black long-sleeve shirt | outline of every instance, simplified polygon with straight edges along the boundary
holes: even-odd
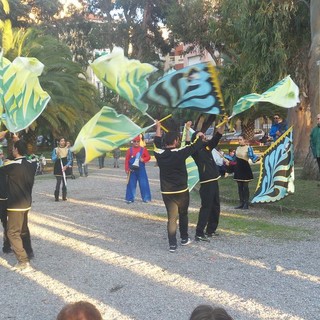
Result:
[[[8,198],[7,203],[7,211],[25,211],[31,209],[32,197],[32,190],[34,182],[35,170],[36,169],[35,165],[24,157],[16,158],[16,159],[5,164],[4,166],[0,167],[0,171],[7,176],[7,194]]]
[[[185,160],[202,146],[202,141],[198,138],[191,144],[182,148],[167,148],[161,149],[161,138],[157,136],[154,139],[154,143],[157,149],[154,151],[154,155],[157,161],[160,171],[160,177],[161,193],[166,194],[171,194],[184,192],[188,190],[188,178]]]
[[[200,183],[204,183],[216,180],[220,178],[219,170],[214,160],[212,155],[212,151],[218,144],[222,136],[218,131],[208,142],[204,143],[201,149],[192,154],[192,156],[197,165],[199,174]]]

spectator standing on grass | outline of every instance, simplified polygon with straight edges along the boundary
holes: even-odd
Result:
[[[212,153],[213,159],[218,168],[219,173],[221,176],[222,177],[227,177],[228,175],[227,170],[227,166],[228,160],[224,158],[224,153],[221,149],[217,148],[213,148],[212,151]]]
[[[253,149],[244,138],[243,136],[239,136],[239,145],[236,150],[235,154],[236,166],[235,165],[234,179],[238,185],[238,190],[240,205],[234,208],[236,209],[243,209],[245,210],[249,208],[249,195],[250,197],[249,188],[249,182],[253,180],[253,175],[249,161],[251,158],[252,162],[256,162],[261,158],[253,153]]]
[[[226,168],[228,174],[232,174],[234,173],[234,169],[236,164],[235,157],[235,150],[230,148],[228,154],[224,155],[224,156],[228,161]]]
[[[26,271],[32,270],[29,262],[34,256],[31,244],[30,234],[28,226],[28,213],[31,207],[32,199],[32,192],[36,167],[32,162],[26,159],[27,149],[25,142],[21,140],[18,140],[13,143],[12,153],[14,160],[6,162],[5,165],[0,168],[0,172],[6,175],[7,179],[7,214],[8,218],[7,223],[7,234],[11,247],[15,254],[18,261],[14,268],[15,270]]]
[[[283,134],[288,130],[288,127],[286,121],[282,119],[282,117],[278,114],[274,114],[273,121],[273,123],[271,127],[269,132],[269,136],[271,136],[273,140],[274,141],[275,141]]]
[[[212,132],[213,135],[211,139],[207,140],[204,134],[202,140],[203,144],[201,148],[192,154],[192,156],[198,168],[200,183],[200,188],[199,192],[201,200],[201,207],[199,213],[195,238],[196,241],[205,241],[209,242],[211,237],[217,235],[216,230],[218,226],[220,214],[220,201],[218,180],[220,177],[220,173],[211,151],[218,145],[224,131],[224,126],[220,126],[215,134]],[[197,131],[193,133],[191,141],[195,140],[197,136]],[[186,140],[189,141],[189,133],[188,130]],[[223,163],[223,158],[219,155],[222,160]]]
[[[132,140],[133,145],[127,150],[125,158],[125,171],[127,175],[127,183],[125,199],[127,204],[133,203],[135,199],[137,183],[139,183],[140,191],[143,202],[147,203],[147,202],[151,201],[151,193],[147,174],[146,172],[145,163],[149,162],[151,158],[147,149],[147,148],[140,146],[140,135]]]
[[[310,145],[314,158],[317,160],[319,171],[320,174],[320,114],[318,114],[317,117],[317,124],[312,130],[310,136]]]
[[[160,170],[160,184],[163,201],[166,207],[168,219],[167,228],[170,252],[175,252],[177,248],[177,239],[176,237],[177,223],[179,217],[179,228],[181,240],[181,245],[186,245],[190,243],[188,232],[188,209],[190,199],[188,185],[188,178],[185,160],[196,151],[202,147],[202,142],[201,138],[205,135],[201,132],[196,133],[194,141],[183,148],[179,148],[180,142],[178,131],[172,132],[167,132],[164,137],[164,147],[162,147],[162,143],[160,122],[156,121],[156,135],[154,139],[154,143],[156,147],[154,154]]]
[[[67,189],[66,182],[64,178],[64,174],[66,174],[66,171],[72,163],[72,155],[70,150],[66,145],[66,141],[63,137],[59,139],[58,147],[57,147],[53,149],[51,158],[54,163],[54,174],[56,178],[56,185],[54,193],[55,201],[59,201],[59,197],[61,182],[62,184],[62,198],[65,202],[67,199]]]

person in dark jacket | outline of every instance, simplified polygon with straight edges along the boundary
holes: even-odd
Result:
[[[32,191],[36,167],[31,161],[27,160],[25,156],[27,152],[26,144],[23,140],[19,140],[14,143],[12,152],[15,160],[6,162],[4,166],[0,168],[0,172],[4,173],[7,177],[7,193],[8,197],[7,202],[7,212],[8,216],[7,227],[7,235],[13,250],[17,258],[18,262],[15,266],[15,269],[23,271],[27,271],[32,268],[30,267],[28,253],[25,248],[29,248],[33,254],[31,246],[30,234],[28,226],[28,213],[31,207],[32,199]]]
[[[196,230],[195,241],[205,241],[210,242],[209,237],[217,235],[216,230],[218,226],[220,214],[220,204],[218,180],[220,177],[219,171],[212,154],[212,150],[217,146],[222,136],[224,130],[224,126],[220,126],[215,134],[210,140],[206,140],[205,135],[203,138],[203,146],[199,150],[192,154],[192,156],[198,168],[200,183],[201,208],[200,208]],[[196,140],[197,131],[193,133],[191,141]],[[186,138],[187,144],[189,140],[189,129],[187,132]]]
[[[310,136],[310,146],[314,157],[317,161],[319,169],[319,174],[320,172],[320,114],[318,114],[317,117],[317,124],[312,130]]]
[[[179,132],[174,132],[172,131],[165,134],[164,141],[165,146],[162,150],[161,128],[160,122],[156,121],[156,135],[154,139],[154,143],[157,149],[155,149],[154,154],[160,170],[160,182],[162,197],[167,210],[168,220],[167,228],[169,243],[169,252],[175,252],[177,248],[176,229],[177,231],[177,220],[179,217],[179,227],[181,239],[181,245],[187,245],[190,241],[188,234],[188,213],[189,201],[188,176],[185,162],[188,157],[202,147],[202,142],[201,137],[205,135],[201,132],[198,132],[193,143],[183,148],[178,149],[179,143]]]
[[[7,180],[6,176],[4,172],[0,171],[0,218],[3,228],[3,245],[2,249],[3,253],[9,253],[12,251],[11,249],[9,240],[7,236],[7,184]],[[0,149],[0,166],[1,168],[4,164],[4,154],[2,149]]]

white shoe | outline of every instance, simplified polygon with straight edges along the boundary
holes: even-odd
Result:
[[[23,272],[23,273],[32,271],[34,270],[30,264],[29,262],[18,262],[12,269],[12,270],[17,271]]]

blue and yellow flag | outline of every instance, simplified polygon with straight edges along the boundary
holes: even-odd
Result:
[[[293,127],[291,127],[274,143],[265,151],[261,164],[258,185],[251,203],[259,203],[274,202],[280,200],[290,194],[294,193],[294,162],[293,139]]]
[[[51,97],[41,88],[38,77],[41,75],[44,65],[35,58],[17,57],[12,63],[1,56],[0,69],[0,110],[2,113],[1,118],[7,128],[11,132],[18,132],[28,127],[38,118],[45,108]]]
[[[209,62],[194,65],[169,73],[152,85],[150,87],[141,97],[142,101],[148,104],[159,104],[167,107],[176,108],[183,108],[196,110],[204,113],[221,115],[225,113],[223,99],[215,67]]]
[[[240,98],[234,106],[233,111],[231,117],[241,113],[249,109],[254,105],[259,102],[268,102],[277,106],[287,108],[291,108],[296,106],[300,102],[299,97],[299,89],[297,85],[293,81],[290,76],[288,76],[282,80],[262,94],[252,93],[244,96]]]
[[[147,90],[148,86],[147,77],[152,73],[157,70],[154,66],[146,63],[142,63],[137,60],[129,59],[124,56],[124,52],[122,48],[115,47],[111,54],[101,56],[92,62],[90,65],[98,79],[107,87],[114,91],[143,113],[145,113],[148,107],[148,105],[138,99],[143,92]]]
[[[154,126],[153,124],[145,128],[141,128],[124,115],[118,113],[110,107],[104,106],[101,110],[84,125],[77,137],[72,150],[73,152],[77,152],[84,148],[86,152],[86,163],[88,163],[94,159],[130,141],[136,136]]]

